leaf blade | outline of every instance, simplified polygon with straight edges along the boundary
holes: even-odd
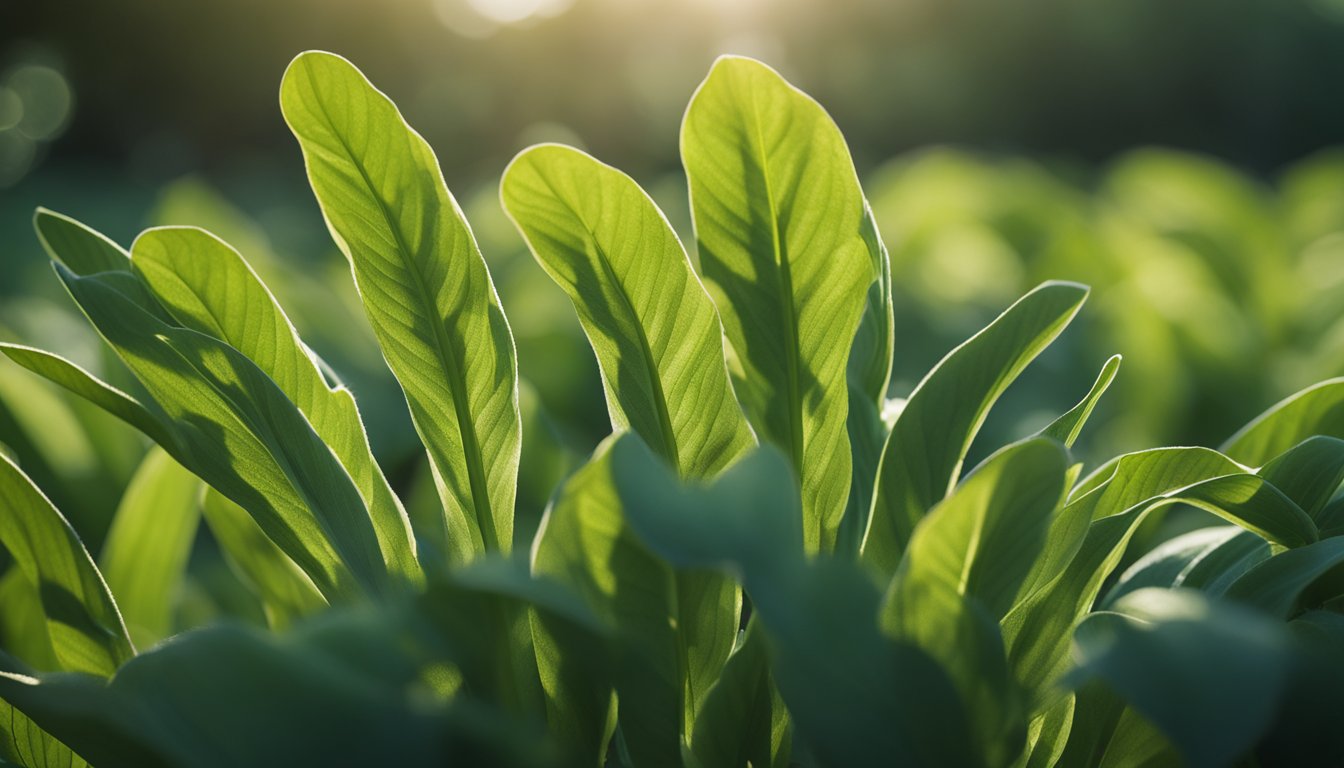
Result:
[[[681,152],[688,177],[702,272],[721,315],[733,358],[737,392],[760,438],[781,448],[794,467],[802,489],[806,540],[810,551],[833,549],[852,481],[846,424],[848,394],[846,380],[849,348],[861,322],[870,285],[877,279],[876,265],[863,236],[865,205],[849,153],[839,130],[820,106],[761,63],[742,58],[720,57],[690,102],[682,127]]]
[[[863,547],[863,558],[884,573],[893,573],[918,520],[956,484],[965,453],[987,412],[1007,386],[1068,325],[1086,297],[1089,289],[1074,283],[1050,282],[1041,285],[1015,303],[986,328],[949,353],[916,388],[897,419],[883,451],[873,509]]]
[[[349,260],[365,308],[388,363],[406,395],[414,423],[430,455],[456,557],[465,561],[487,550],[510,551],[520,443],[516,364],[513,340],[484,261],[427,143],[406,124],[394,104],[347,61],[330,53],[310,52],[298,56],[287,70],[281,86],[281,111],[302,148],[310,182],[334,239]]]

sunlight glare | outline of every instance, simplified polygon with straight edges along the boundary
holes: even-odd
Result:
[[[467,0],[467,5],[487,20],[501,24],[511,24],[520,22],[535,16],[552,16],[557,15],[569,7],[571,0]]]

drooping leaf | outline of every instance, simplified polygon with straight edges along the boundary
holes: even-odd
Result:
[[[57,271],[85,314],[150,393],[172,438],[165,447],[186,467],[252,513],[270,538],[300,564],[327,597],[352,597],[363,592],[379,593],[391,586],[369,515],[350,477],[295,406],[265,373],[231,346],[193,330],[167,325],[144,311],[101,274],[80,278],[58,264]]]
[[[49,257],[75,274],[84,277],[100,274],[107,283],[113,284],[146,312],[166,323],[172,320],[151,294],[146,285],[133,274],[129,259],[130,254],[105,235],[68,216],[39,207],[34,216],[34,227]]]
[[[28,631],[46,632],[60,669],[108,676],[135,654],[133,647],[115,603],[95,565],[76,534],[62,515],[9,458],[0,454],[0,542],[14,560],[15,566],[37,591],[45,616],[44,627],[28,627]]]
[[[1315,582],[1332,573],[1344,573],[1344,538],[1335,537],[1277,554],[1250,569],[1230,585],[1225,594],[1228,599],[1248,604],[1278,618],[1287,619],[1304,608],[1304,601],[1311,602],[1311,588]],[[1335,595],[1323,595],[1327,598]]]
[[[1289,497],[1315,520],[1344,480],[1344,440],[1326,436],[1314,436],[1308,438],[1267,462],[1257,473]]]
[[[428,451],[445,511],[445,523],[455,559],[463,562],[489,550],[510,551],[520,443],[514,342],[483,258],[427,143],[405,123],[396,106],[347,61],[330,53],[310,52],[298,56],[286,71],[281,90],[281,111],[303,150],[309,179],[334,239],[349,260],[367,313],[388,364],[404,391],[414,424]]]
[[[48,352],[16,344],[0,343],[0,351],[23,367],[61,386],[139,430],[160,445],[176,451],[176,439],[153,412],[133,397],[101,381],[70,361]]]
[[[328,386],[315,357],[305,346],[270,292],[236,251],[206,231],[190,227],[168,227],[146,230],[132,245],[132,264],[168,312],[184,326],[224,341],[254,362],[302,412],[319,438],[330,448],[355,483],[373,521],[384,560],[392,571],[411,583],[421,578],[408,518],[371,453],[366,433],[353,397],[347,388]]]
[[[1179,488],[1219,476],[1247,472],[1246,468],[1209,449],[1195,448],[1161,448],[1121,455],[1104,464],[1083,480],[1071,491],[1069,503],[1052,524],[1044,557],[1038,560],[1020,595],[1020,600],[1043,586],[1062,572],[1081,546],[1092,521],[1117,514],[1142,501]]]
[[[682,126],[681,151],[688,178],[702,273],[723,320],[738,395],[759,437],[783,450],[801,481],[805,538],[809,551],[832,550],[849,495],[851,464],[846,423],[848,392],[846,376],[850,346],[860,325],[870,287],[878,277],[875,260],[865,240],[865,204],[843,136],[822,108],[767,67],[746,58],[720,57],[692,99]]]
[[[696,276],[677,237],[656,205],[630,177],[573,148],[544,144],[524,151],[508,166],[500,188],[504,204],[541,266],[569,294],[599,361],[614,429],[635,430],[685,477],[710,477],[755,443],[734,395],[725,364],[722,331],[714,305]]]
[[[60,213],[39,207],[34,214],[34,227],[44,248],[51,258],[61,261],[78,275],[85,275],[109,271],[130,271],[129,254],[112,240],[70,217]]]
[[[1147,553],[1124,571],[1099,605],[1103,609],[1130,592],[1149,587],[1175,588],[1180,587],[1199,589],[1212,596],[1221,595],[1234,580],[1258,563],[1270,557],[1271,547],[1260,535],[1236,526],[1213,526],[1196,530],[1165,542]]]
[[[863,551],[864,560],[884,573],[893,573],[918,521],[957,484],[964,456],[991,406],[1014,379],[1068,324],[1086,297],[1088,289],[1075,283],[1044,283],[1014,304],[982,331],[949,353],[917,386],[896,421],[883,452],[878,477],[878,485]]]
[[[1174,478],[1188,479],[1206,457],[1192,449],[1169,449],[1165,452],[1117,464],[1111,479],[1065,507],[1060,517],[1079,517],[1092,520],[1083,539],[1061,572],[1050,578],[1015,606],[1002,623],[1009,658],[1018,679],[1048,703],[1052,696],[1050,685],[1067,668],[1067,643],[1072,626],[1090,609],[1106,577],[1119,561],[1136,527],[1152,512],[1180,503],[1197,506],[1285,546],[1301,546],[1313,540],[1316,532],[1309,518],[1293,503],[1258,476],[1246,474],[1220,475],[1187,486]],[[1093,500],[1103,500],[1113,488],[1126,501],[1137,495],[1141,498],[1122,512],[1101,517],[1090,514],[1104,507]],[[1173,491],[1149,493],[1167,483],[1178,483]],[[1163,459],[1172,466],[1160,468]]]
[[[121,500],[99,559],[102,573],[118,605],[131,636],[139,647],[148,647],[172,633],[172,611],[176,591],[184,573],[198,527],[201,481],[178,464],[162,449],[154,448],[146,455]]]

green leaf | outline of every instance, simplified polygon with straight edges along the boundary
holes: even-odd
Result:
[[[881,594],[858,565],[829,556],[810,558],[805,554],[797,487],[781,480],[791,469],[787,458],[772,447],[764,447],[743,458],[707,487],[684,486],[635,435],[618,438],[610,450],[617,488],[629,522],[644,544],[678,568],[716,567],[739,575],[769,642],[772,675],[792,717],[798,737],[822,764],[851,765],[910,762],[917,765],[974,765],[965,718],[953,686],[941,669],[922,651],[884,636],[876,626]]]
[[[863,551],[864,560],[883,573],[893,573],[917,523],[931,507],[947,495],[956,484],[966,452],[992,404],[1025,367],[1052,342],[1075,315],[1087,295],[1087,288],[1076,284],[1051,282],[1041,285],[1015,303],[986,328],[949,353],[914,390],[897,420],[883,450],[877,489]]]
[[[703,768],[736,768],[747,765],[782,768],[789,764],[791,727],[788,712],[770,673],[769,650],[759,622],[751,621],[742,635],[718,680],[709,691],[704,704],[696,719],[691,739],[692,752]]]
[[[1023,599],[1060,574],[1077,552],[1089,530],[1092,521],[1120,513],[1146,499],[1214,477],[1245,472],[1246,468],[1209,449],[1194,447],[1190,448],[1159,448],[1122,455],[1102,465],[1073,489],[1070,502],[1052,524],[1044,557],[1037,562],[1020,595]]]
[[[134,655],[134,650],[114,601],[95,565],[74,531],[62,515],[8,457],[0,455],[0,531],[0,541],[30,584],[37,590],[45,616],[44,630],[49,637],[54,654],[62,669],[108,676]]]
[[[1189,484],[1200,472],[1219,469],[1215,452],[1198,449],[1168,449],[1126,456],[1112,468],[1110,478],[1066,506],[1057,519],[1091,520],[1084,537],[1055,576],[1049,571],[1038,573],[1039,586],[1015,606],[1001,624],[1016,678],[1037,694],[1038,702],[1048,704],[1053,695],[1050,685],[1067,667],[1067,643],[1072,627],[1090,609],[1106,577],[1119,561],[1136,527],[1151,513],[1179,503],[1194,505],[1289,547],[1308,543],[1315,535],[1310,519],[1294,504],[1262,479],[1248,474],[1219,475]],[[1108,514],[1114,504],[1131,504],[1121,512]]]
[[[127,663],[111,681],[75,674],[31,676],[0,671],[0,697],[99,766],[208,768],[245,765],[353,764],[358,765],[546,765],[533,728],[478,700],[436,698],[423,678],[424,665],[452,661],[428,654],[430,640],[400,611],[347,613],[277,637],[228,624],[188,633]]]
[[[142,432],[157,443],[175,451],[175,438],[154,413],[133,397],[103,382],[70,361],[48,352],[16,344],[0,343],[0,351],[16,363],[79,396]]]
[[[918,524],[886,597],[882,615],[884,629],[893,636],[916,644],[938,660],[955,682],[974,726],[978,745],[988,764],[1001,765],[1009,762],[1021,751],[1027,727],[1023,701],[1009,673],[997,622],[1005,614],[1042,549],[1051,517],[1064,498],[1067,458],[1061,444],[1045,437],[1010,445],[989,458]]]
[[[208,526],[230,565],[263,600],[270,624],[278,628],[286,626],[299,617],[314,613],[326,607],[327,601],[303,570],[272,541],[248,512],[212,488],[207,488],[200,508]]]
[[[734,643],[741,597],[733,583],[720,575],[703,571],[676,573],[647,550],[628,528],[612,474],[609,439],[600,446],[591,460],[565,483],[541,525],[533,559],[533,572],[553,578],[578,592],[617,634],[619,658],[617,662],[616,685],[619,725],[636,764],[680,765],[682,736],[690,731],[699,704],[718,675]],[[544,661],[541,675],[555,684],[547,687],[563,731],[585,742],[599,741],[606,721],[604,696],[565,676],[551,642],[542,631],[534,636]]]
[[[130,271],[129,254],[110,239],[68,216],[39,207],[34,214],[34,227],[44,248],[51,258],[62,262],[73,271],[81,276],[108,271]]]
[[[1065,493],[1066,453],[1055,440],[1036,437],[1001,449],[983,462],[948,497],[927,514],[915,530],[892,585],[888,606],[899,613],[886,615],[912,628],[921,618],[902,602],[917,598],[920,591],[934,584],[978,600],[996,620],[1006,614],[1044,545],[1047,528]]]
[[[130,254],[103,234],[68,216],[38,207],[34,217],[34,225],[39,238],[50,258],[80,277],[101,275],[106,282],[113,284],[144,310],[158,319],[171,324],[172,320],[151,294],[146,285],[132,273]]]
[[[685,477],[711,477],[755,443],[735,397],[724,360],[723,334],[714,305],[696,276],[678,239],[658,207],[631,178],[575,149],[554,144],[524,150],[506,169],[500,189],[504,205],[542,267],[570,297],[599,362],[614,430],[634,429]]]
[[[68,747],[41,729],[26,716],[0,699],[0,722],[6,725],[0,728],[0,766],[16,765],[25,768],[87,768],[88,764]]]
[[[783,450],[801,481],[805,539],[809,551],[833,549],[849,495],[851,463],[846,423],[848,392],[846,377],[849,350],[865,310],[869,288],[878,277],[873,255],[865,241],[865,204],[844,138],[823,108],[763,64],[745,58],[721,57],[691,100],[682,126],[681,152],[688,177],[702,273],[723,320],[737,393],[759,437]]]
[[[1244,427],[1223,444],[1220,450],[1236,461],[1252,466],[1259,466],[1312,436],[1321,435],[1344,439],[1344,379],[1332,379],[1314,385],[1279,402]]]
[[[1183,587],[1199,589],[1213,596],[1221,595],[1230,583],[1258,563],[1270,557],[1272,548],[1263,538],[1252,532],[1236,526],[1214,526],[1197,530],[1168,540],[1150,551],[1125,570],[1100,604],[1103,609],[1130,592],[1149,587]]]
[[[1092,387],[1085,397],[1076,405],[1039,432],[1041,436],[1051,437],[1061,442],[1067,447],[1072,447],[1095,407],[1113,381],[1119,369],[1122,359],[1121,355],[1116,354],[1107,360]]]
[[[849,394],[847,425],[852,461],[852,479],[846,510],[838,536],[838,550],[857,557],[867,528],[881,455],[890,428],[882,416],[893,362],[894,336],[892,291],[889,254],[879,235],[871,208],[865,201],[864,237],[874,264],[875,281],[869,286],[865,309],[851,349],[847,367],[847,383]]]
[[[1317,601],[1312,599],[1311,586],[1329,574],[1344,572],[1344,538],[1337,537],[1320,541],[1310,545],[1280,553],[1260,563],[1233,582],[1225,593],[1227,598],[1248,604],[1279,618],[1287,619]]]
[[[1180,754],[1154,725],[1131,707],[1099,680],[1093,680],[1078,691],[1073,726],[1068,734],[1067,751],[1060,755],[1058,764],[1066,766],[1096,766],[1100,768],[1181,768],[1184,764]]]
[[[60,670],[61,666],[55,655],[49,634],[44,631],[33,631],[38,627],[42,627],[46,620],[40,594],[36,585],[28,579],[21,567],[12,564],[0,580],[0,603],[5,609],[0,612],[0,649],[18,658],[31,667],[46,671]]]
[[[894,341],[894,313],[890,261],[889,254],[878,230],[876,219],[869,204],[865,200],[861,233],[871,260],[874,278],[868,289],[865,307],[847,362],[847,376],[851,389],[859,392],[865,400],[880,408],[886,398],[893,363]]]
[[[1134,592],[1116,602],[1112,610],[1091,615],[1079,625],[1075,638],[1080,667],[1073,677],[1074,682],[1099,677],[1176,744],[1190,766],[1226,766],[1247,752],[1271,724],[1288,670],[1288,637],[1282,625],[1236,605],[1213,602],[1190,590],[1147,589]]]
[[[383,592],[391,586],[373,526],[353,481],[295,406],[257,366],[226,343],[192,330],[166,325],[141,309],[102,274],[80,278],[57,264],[58,273],[85,314],[150,393],[174,439],[164,446],[186,467],[252,513],[270,538],[299,563],[328,598]]]
[[[384,561],[391,570],[412,583],[421,577],[408,517],[372,455],[355,400],[347,388],[328,386],[315,357],[307,348],[267,288],[237,252],[206,231],[190,227],[154,228],[139,235],[132,247],[132,264],[165,308],[183,326],[224,341],[255,363],[302,412],[319,438],[326,443],[354,481],[374,523]]]
[[[334,240],[349,259],[366,311],[388,364],[405,393],[414,424],[428,451],[445,511],[446,537],[460,562],[488,550],[510,551],[520,442],[516,363],[512,336],[484,261],[460,209],[447,188],[431,148],[405,123],[396,106],[347,61],[330,53],[310,52],[298,56],[286,71],[281,88],[281,111],[303,150],[309,179]]]
[[[101,569],[110,591],[114,595],[131,636],[137,645],[146,648],[173,633],[172,610],[195,538],[199,521],[200,480],[179,465],[162,449],[154,448],[148,453],[131,481],[118,507],[100,557]]]
[[[1344,440],[1325,436],[1315,436],[1306,439],[1268,462],[1257,472],[1295,502],[1309,515],[1319,521],[1319,515],[1344,480]]]

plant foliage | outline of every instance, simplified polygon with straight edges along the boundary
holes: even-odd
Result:
[[[1044,428],[964,466],[981,426],[1004,391],[1067,327],[1089,295],[1086,286],[1052,280],[1032,290],[934,366],[904,402],[887,398],[895,343],[891,265],[840,132],[821,107],[759,61],[720,58],[692,99],[680,135],[696,234],[693,255],[635,180],[576,149],[550,144],[525,149],[502,175],[501,202],[543,270],[571,300],[599,366],[613,434],[556,488],[530,547],[513,548],[524,418],[513,337],[481,251],[429,148],[391,102],[342,57],[310,51],[285,72],[280,100],[332,238],[346,258],[382,355],[400,385],[432,473],[433,493],[413,505],[377,464],[354,395],[307,345],[243,254],[201,228],[150,228],[126,250],[70,217],[40,209],[34,221],[59,281],[125,368],[118,387],[53,352],[12,343],[0,348],[14,362],[136,429],[154,445],[130,482],[96,561],[73,526],[14,461],[0,454],[0,641],[0,759],[23,766],[393,765],[844,766],[1339,765],[1344,749],[1337,725],[1344,706],[1344,381],[1326,381],[1276,405],[1216,449],[1159,448],[1122,455],[1086,473],[1070,451],[1121,364],[1107,359],[1091,390]],[[219,622],[187,631],[174,608],[202,539],[214,543],[239,598]],[[1155,546],[1137,544],[1166,517],[1189,530]]]

